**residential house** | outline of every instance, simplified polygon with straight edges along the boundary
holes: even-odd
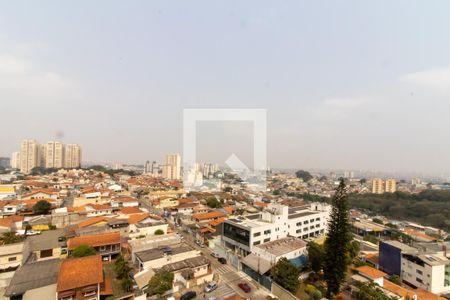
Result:
[[[160,247],[154,249],[150,249],[134,253],[134,260],[139,264],[139,270],[160,268],[167,264],[181,261],[190,258],[196,257],[201,255],[201,252],[197,250],[186,244],[180,244],[180,245]]]
[[[167,264],[162,267],[162,270],[173,273],[174,275],[173,291],[177,292],[181,287],[189,289],[196,286],[210,282],[213,280],[214,275],[210,267],[210,261],[206,257],[202,256],[198,256],[190,258],[184,260]]]
[[[108,296],[113,294],[111,282],[111,278],[106,278],[103,271],[102,260],[101,256],[87,256],[89,257],[67,259],[62,261],[57,281],[56,296],[57,300],[65,300],[70,299],[79,300],[83,299],[96,300],[100,300],[101,296]]]
[[[55,190],[51,189],[38,189],[28,193],[20,195],[20,199],[23,200],[38,200],[49,199],[58,200],[59,198],[59,192]]]
[[[139,205],[139,201],[135,198],[127,196],[119,196],[112,199],[111,199],[110,203],[113,208],[126,207],[138,207]]]
[[[5,271],[13,270],[18,268],[22,263],[23,259],[23,255],[24,243],[16,243],[14,244],[9,244],[0,246],[0,270]]]
[[[55,299],[57,279],[61,263],[61,259],[50,259],[50,260],[28,263],[20,267],[15,273],[5,292],[5,296],[11,299],[33,300],[38,299]]]
[[[54,230],[44,231],[37,235],[28,237],[25,242],[26,245],[24,253],[25,256],[33,261],[46,260],[54,258],[62,258],[66,257],[68,253],[67,249],[67,245],[65,237],[64,230],[60,229],[58,230]]]
[[[220,219],[226,217],[226,214],[224,212],[220,211],[212,211],[212,212],[197,214],[193,215],[192,218],[194,221],[199,222],[207,222]]]
[[[24,222],[24,218],[23,216],[11,215],[13,216],[9,216],[2,218],[0,218],[0,233],[9,232],[15,231],[22,228],[23,220]]]
[[[86,235],[70,238],[67,243],[68,247],[69,253],[72,253],[78,246],[83,245],[87,245],[92,247],[96,250],[97,254],[109,260],[114,257],[121,253],[121,240],[119,232],[110,232],[108,233],[96,234],[90,235]]]

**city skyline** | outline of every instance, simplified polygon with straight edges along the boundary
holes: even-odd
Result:
[[[184,108],[267,108],[268,124],[268,164],[274,168],[318,168],[412,172],[445,173],[450,170],[450,158],[446,155],[450,147],[447,130],[450,125],[446,113],[449,109],[448,93],[450,86],[450,41],[444,37],[450,22],[445,13],[450,4],[443,1],[424,4],[416,0],[406,3],[384,1],[372,4],[349,1],[342,3],[297,3],[259,6],[257,2],[214,5],[210,3],[178,4],[133,2],[124,11],[121,2],[108,2],[106,10],[100,4],[58,3],[42,1],[38,3],[5,3],[0,13],[0,31],[0,97],[4,113],[1,123],[9,127],[9,134],[0,141],[0,156],[10,156],[22,139],[52,140],[58,135],[63,142],[74,140],[83,145],[85,161],[119,161],[142,164],[148,159],[161,161],[167,153],[182,153],[182,114]],[[212,143],[200,140],[198,148],[205,152],[201,160],[219,162],[234,152],[243,152],[244,162],[250,145],[246,136],[251,130],[245,123],[227,130],[228,123],[200,129]],[[229,142],[237,145],[220,154],[210,144],[227,149]]]

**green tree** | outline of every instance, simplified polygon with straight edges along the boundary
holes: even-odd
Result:
[[[328,227],[328,232],[325,244],[324,273],[324,278],[327,284],[327,298],[332,299],[334,295],[338,294],[343,283],[344,282],[348,267],[351,261],[349,252],[352,236],[350,231],[347,192],[346,186],[344,181],[342,178],[338,187],[332,200],[332,207],[331,218]]]
[[[233,190],[233,188],[228,186],[223,189],[225,191],[223,192],[231,193]]]
[[[349,253],[351,258],[353,259],[357,257],[360,251],[360,243],[357,241],[355,240],[351,242],[350,245]]]
[[[114,267],[114,270],[118,279],[120,279],[127,278],[129,273],[131,270],[131,269],[128,264],[127,261],[125,261],[122,255],[119,255],[116,259]]]
[[[359,286],[359,289],[355,296],[356,296],[356,299],[361,300],[393,300],[398,298],[396,298],[387,296],[386,294],[373,283],[368,284],[366,283]]]
[[[43,215],[48,214],[48,213],[51,209],[51,205],[48,201],[44,200],[39,200],[33,207],[33,212],[36,214]]]
[[[206,202],[208,206],[208,207],[213,208],[217,208],[221,207],[221,202],[214,197],[212,196],[207,198]]]
[[[157,273],[150,279],[148,287],[147,292],[149,296],[158,295],[162,295],[169,290],[172,289],[173,281],[174,276],[173,273],[165,271],[161,271]]]
[[[14,232],[6,232],[2,235],[1,239],[4,245],[5,244],[11,244],[18,243],[22,241],[23,241],[23,237],[19,235],[18,235]]]
[[[307,182],[313,178],[313,177],[309,172],[302,170],[300,170],[295,173],[297,177],[298,178],[302,179],[305,182]]]
[[[390,281],[398,285],[401,285],[401,280],[399,276],[397,275],[393,275],[389,277],[389,281]]]
[[[300,284],[299,280],[300,270],[294,265],[285,258],[283,256],[272,269],[272,276],[273,280],[284,288],[288,290],[294,294],[297,290]]]
[[[84,257],[89,256],[96,255],[96,251],[93,247],[86,245],[83,244],[75,248],[72,253],[72,256],[76,258]]]
[[[323,261],[325,252],[324,251],[324,247],[314,242],[309,242],[307,246],[308,254],[308,260],[312,270],[316,273],[319,273],[322,269],[323,265]]]
[[[133,282],[131,278],[127,277],[126,277],[121,280],[121,286],[124,291],[129,292],[131,291],[133,286]]]
[[[157,229],[154,233],[154,235],[164,235],[164,231],[161,229]]]

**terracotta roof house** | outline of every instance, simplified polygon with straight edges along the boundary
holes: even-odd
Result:
[[[59,195],[59,192],[52,189],[39,189],[35,190],[25,194],[23,194],[19,197],[23,200],[42,199],[49,199],[47,198],[54,199],[58,199]]]
[[[105,217],[101,216],[97,217],[89,218],[77,224],[79,228],[83,228],[93,226],[102,226],[106,225],[109,219]]]
[[[104,258],[108,258],[110,261],[113,256],[118,255],[121,251],[121,241],[119,232],[111,232],[109,233],[86,235],[80,236],[69,239],[67,244],[68,246],[69,253],[72,253],[74,249],[82,245],[87,245],[92,247],[96,250],[98,255],[100,255]]]
[[[89,257],[67,259],[62,262],[58,276],[57,285],[57,300],[74,299],[94,299],[99,300],[101,296],[112,295],[110,280],[106,279],[105,278],[102,267],[102,260],[100,256],[87,256]]]
[[[120,209],[120,213],[122,214],[129,215],[133,214],[142,213],[142,211],[137,207],[124,207]]]
[[[211,212],[199,214],[196,214],[192,216],[193,220],[197,222],[208,222],[214,220],[215,220],[226,217],[226,214],[220,211],[213,211]]]

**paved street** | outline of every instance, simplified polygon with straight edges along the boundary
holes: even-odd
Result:
[[[197,290],[198,293],[197,300],[206,299],[210,297],[215,297],[219,300],[226,298],[234,294],[238,294],[246,298],[250,298],[258,300],[265,300],[269,292],[262,288],[258,288],[256,283],[245,273],[237,270],[228,264],[224,265],[220,263],[217,259],[211,256],[212,251],[207,247],[202,248],[196,244],[192,235],[188,233],[180,231],[184,238],[184,242],[201,251],[204,256],[209,258],[211,262],[211,267],[216,275],[215,278],[219,286],[215,291],[206,294]],[[251,293],[246,293],[238,287],[238,284],[243,282],[249,284],[251,288]]]

